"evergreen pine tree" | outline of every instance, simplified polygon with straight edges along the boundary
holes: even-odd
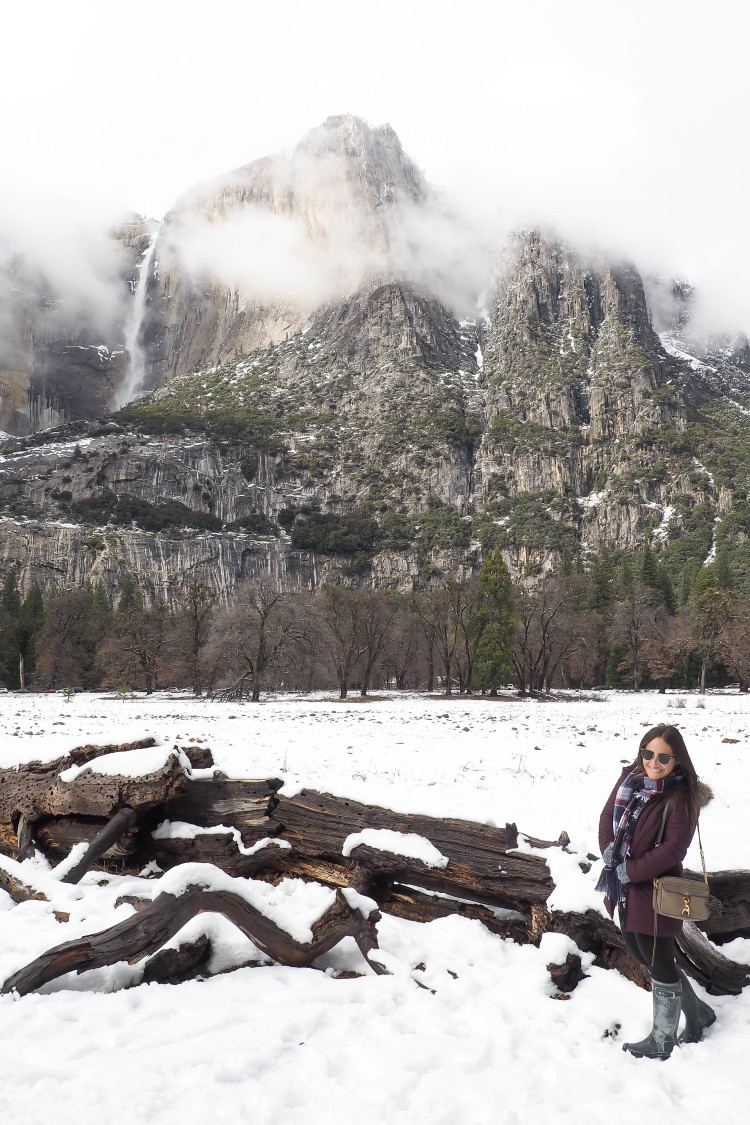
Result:
[[[716,588],[713,565],[709,564],[701,567],[696,576],[692,587],[689,600],[694,601],[700,598],[702,594],[709,590]]]
[[[614,583],[614,565],[611,553],[607,547],[603,545],[593,558],[589,572],[589,577],[593,587],[590,607],[601,613],[613,604],[615,598]]]
[[[661,560],[658,564],[657,575],[656,588],[660,590],[663,596],[666,609],[670,616],[675,615],[677,610],[677,599],[668,568]]]
[[[481,690],[489,689],[491,695],[495,695],[498,688],[506,684],[510,673],[510,659],[515,637],[515,624],[513,615],[512,586],[510,574],[498,548],[487,553],[479,574],[479,590],[484,602],[482,613],[488,618],[475,651],[472,684]]]
[[[617,571],[615,585],[617,597],[621,598],[631,591],[635,581],[633,564],[631,556],[624,554]]]
[[[129,610],[135,610],[140,611],[144,608],[142,595],[132,575],[127,571],[122,580],[120,588],[120,597],[117,606],[117,613],[123,613]]]
[[[658,588],[658,561],[647,540],[637,555],[635,561],[634,574],[636,582],[641,586]]]
[[[617,641],[612,647],[606,664],[605,677],[606,684],[610,687],[614,688],[625,687],[630,682],[627,673],[623,670],[627,657],[627,649],[625,645]]]
[[[717,553],[713,565],[713,575],[715,584],[718,589],[726,590],[732,588],[732,575],[726,550],[722,548]]]
[[[677,598],[678,608],[680,608],[689,602],[697,575],[701,567],[700,562],[696,559],[688,559],[684,565],[680,574],[677,593]]]

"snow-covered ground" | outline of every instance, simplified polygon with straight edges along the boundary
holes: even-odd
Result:
[[[475,922],[453,917],[425,925],[382,916],[379,941],[393,976],[370,974],[353,943],[344,942],[310,970],[267,965],[174,986],[138,984],[141,968],[124,964],[52,982],[39,995],[0,997],[1,1118],[36,1123],[131,1123],[313,1125],[345,1116],[365,1125],[572,1123],[744,1121],[750,1086],[745,1050],[750,1032],[750,995],[711,999],[719,1017],[702,1044],[683,1047],[665,1064],[630,1058],[619,1049],[623,1040],[642,1038],[650,1025],[650,997],[616,973],[593,968],[567,1001],[556,1000],[545,965],[565,959],[569,940],[548,934],[539,949],[503,941]],[[98,695],[0,695],[0,766],[54,758],[83,743],[121,742],[151,734],[164,750],[198,740],[211,747],[217,767],[234,777],[283,777],[287,793],[309,786],[404,811],[519,825],[519,831],[551,840],[567,830],[573,854],[549,853],[557,886],[552,905],[573,910],[599,904],[593,889],[599,867],[583,876],[577,861],[596,849],[598,814],[624,762],[632,760],[644,729],[662,720],[680,725],[698,771],[716,793],[701,822],[709,869],[750,868],[750,843],[745,828],[750,700],[734,695],[604,693],[546,703],[405,697],[339,702],[327,696],[271,698],[259,704],[223,704],[167,694],[121,700]],[[44,883],[53,901],[15,904],[0,890],[0,980],[55,943],[111,925],[133,909],[114,905],[118,895],[156,891],[156,881],[88,874],[78,888],[59,883],[38,859],[23,865],[28,879]],[[276,888],[260,884],[255,893],[277,923],[298,932],[327,907],[331,891],[291,879]],[[185,930],[210,934],[214,949],[212,969],[228,968],[253,956],[253,946],[224,919],[212,915],[195,918]],[[750,939],[723,947],[735,959],[750,963]],[[336,979],[319,968],[361,969],[360,979]],[[69,923],[57,922],[53,908],[70,914]],[[700,867],[694,845],[687,864]]]

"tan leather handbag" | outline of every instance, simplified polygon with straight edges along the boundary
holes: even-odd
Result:
[[[708,919],[710,911],[710,893],[699,826],[697,825],[701,859],[703,871],[703,880],[689,877],[665,876],[653,879],[653,907],[655,914],[685,921],[700,922]],[[666,809],[656,843],[657,847],[661,844],[666,818]]]

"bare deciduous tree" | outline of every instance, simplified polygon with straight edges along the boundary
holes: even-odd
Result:
[[[207,651],[216,610],[216,595],[204,581],[194,578],[187,582],[181,593],[169,645],[169,654],[174,676],[189,684],[195,696],[201,696],[206,686],[210,666]]]
[[[424,633],[420,619],[410,608],[410,603],[405,596],[399,595],[399,611],[390,630],[381,659],[381,667],[394,679],[398,690],[404,690],[409,679],[413,684],[421,663],[420,658],[424,650]]]
[[[168,639],[169,615],[165,607],[158,606],[148,611],[137,607],[115,612],[112,619],[112,631],[99,650],[99,654],[104,670],[104,682],[109,686],[118,686],[124,683],[134,685],[142,679],[145,692],[150,695],[157,687],[163,662],[163,651]]]
[[[660,613],[655,616],[652,631],[645,636],[642,648],[642,655],[651,677],[659,683],[659,692],[663,694],[669,681],[679,670],[693,643],[688,607],[684,607],[675,617]]]
[[[90,589],[80,588],[69,590],[52,590],[46,598],[44,624],[36,642],[37,670],[43,682],[52,687],[84,683],[93,679],[94,649],[101,636],[102,614],[95,601],[93,593]]]
[[[654,634],[666,615],[663,597],[660,591],[652,587],[630,587],[613,610],[610,634],[612,641],[623,644],[627,653],[627,669],[632,676],[635,690],[639,690],[645,674],[645,659],[643,649],[647,639]]]
[[[214,659],[225,668],[228,681],[220,695],[228,700],[248,697],[255,702],[259,701],[261,692],[275,674],[278,678],[286,661],[293,661],[298,650],[310,642],[311,622],[306,602],[298,595],[283,592],[264,581],[255,579],[245,584],[237,593],[231,604],[217,616],[211,642]]]
[[[362,605],[361,594],[357,591],[341,585],[326,585],[318,594],[315,601],[315,612],[321,627],[321,633],[334,665],[341,699],[346,699],[354,672],[360,658],[367,649],[362,626]]]
[[[362,640],[361,667],[361,682],[360,693],[362,698],[367,695],[373,670],[381,654],[400,608],[400,603],[398,597],[388,592],[373,589],[359,592],[359,624]]]

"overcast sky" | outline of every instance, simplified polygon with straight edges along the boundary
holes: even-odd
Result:
[[[554,222],[565,234],[631,255],[642,268],[681,272],[703,288],[718,326],[750,328],[747,120],[748,105],[747,6],[739,0],[529,0],[377,0],[285,0],[281,4],[212,0],[199,5],[171,0],[43,0],[33,4],[5,4],[0,92],[4,109],[4,169],[0,191],[5,223],[44,227],[43,214],[87,216],[127,208],[158,217],[191,185],[271,152],[291,149],[306,131],[332,114],[353,113],[376,125],[389,121],[429,180],[476,214],[512,223],[531,219]]]

